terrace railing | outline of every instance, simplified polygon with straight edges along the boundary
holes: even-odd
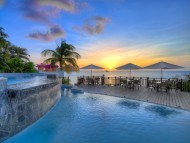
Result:
[[[120,86],[122,85],[124,81],[129,80],[139,80],[141,85],[141,86],[148,87],[149,85],[153,80],[157,82],[164,82],[169,81],[170,83],[171,88],[176,88],[182,91],[185,91],[190,92],[190,80],[181,79],[177,79],[171,78],[172,79],[164,78],[161,79],[159,78],[140,77],[131,77],[133,78],[125,77],[121,77],[123,76],[117,77],[111,77],[95,76],[91,77],[87,76],[81,76],[83,77],[78,77],[78,82],[79,84],[84,82],[85,80],[85,84],[92,84],[91,82],[88,82],[88,79],[96,79],[94,83],[93,84],[94,85],[98,84],[102,85],[115,86]],[[79,81],[80,78],[80,80],[82,79],[83,81]]]
[[[181,87],[181,91],[185,91],[190,92],[190,80],[185,80],[181,79],[181,84],[182,82]]]

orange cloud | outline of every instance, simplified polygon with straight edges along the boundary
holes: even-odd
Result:
[[[125,64],[130,63],[130,62],[143,67],[157,62],[164,61],[186,67],[186,69],[190,68],[189,62],[190,56],[187,52],[187,54],[180,55],[172,55],[174,54],[167,55],[165,54],[166,52],[165,48],[161,47],[164,45],[157,44],[159,45],[150,44],[149,46],[141,44],[131,45],[133,44],[122,43],[118,41],[115,41],[111,39],[104,39],[102,40],[97,40],[93,42],[89,42],[85,44],[79,45],[75,45],[77,49],[77,53],[78,52],[81,54],[82,58],[78,60],[78,63],[80,67],[82,67],[90,64],[94,64],[105,68],[115,70],[113,69],[117,67]]]

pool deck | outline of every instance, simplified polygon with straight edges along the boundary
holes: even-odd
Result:
[[[138,89],[132,89],[124,88],[117,86],[104,86],[98,85],[94,86],[82,85],[81,85],[77,87],[87,93],[89,93],[100,94],[113,96],[120,97],[142,101],[159,104],[167,106],[172,107],[178,108],[190,111],[190,92],[186,92],[176,91],[174,90],[167,93],[163,91],[159,92],[155,91],[157,90],[152,90],[148,89],[145,87],[141,87]]]

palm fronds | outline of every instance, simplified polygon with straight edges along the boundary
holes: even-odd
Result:
[[[46,62],[44,63],[58,62],[60,66],[60,70],[63,70],[69,73],[70,72],[74,70],[75,71],[79,71],[79,68],[77,63],[77,59],[81,58],[80,54],[76,52],[75,51],[76,48],[72,45],[71,44],[67,44],[66,41],[62,40],[60,45],[57,44],[57,48],[55,50],[47,49],[43,51],[42,52],[42,56],[46,57],[49,56],[51,56],[43,62]]]

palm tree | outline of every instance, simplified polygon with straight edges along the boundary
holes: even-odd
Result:
[[[6,43],[6,38],[9,36],[3,31],[5,30],[1,27],[0,26],[0,46],[2,46],[1,43],[2,45],[5,41]]]
[[[5,39],[9,36],[4,32],[4,30],[1,26],[0,28],[0,57],[5,59],[4,55],[5,56],[7,53],[8,55],[8,46],[10,43]]]
[[[9,36],[4,32],[4,30],[1,26],[0,28],[0,71],[3,71],[5,69],[9,69],[9,67],[6,63],[6,59],[8,56],[8,45],[11,43],[9,42],[5,39]]]
[[[11,58],[19,58],[23,60],[24,61],[30,61],[29,58],[29,54],[27,53],[27,49],[19,47],[12,45],[9,47],[10,57]]]
[[[57,48],[55,50],[47,49],[43,51],[42,52],[42,56],[46,57],[48,56],[50,57],[43,62],[46,63],[59,63],[60,68],[61,72],[63,70],[67,72],[68,73],[69,73],[73,70],[77,72],[79,71],[79,67],[77,63],[77,59],[79,59],[81,57],[79,53],[75,52],[75,48],[76,49],[73,45],[65,43],[67,42],[63,40],[61,42],[61,46],[57,45]]]

